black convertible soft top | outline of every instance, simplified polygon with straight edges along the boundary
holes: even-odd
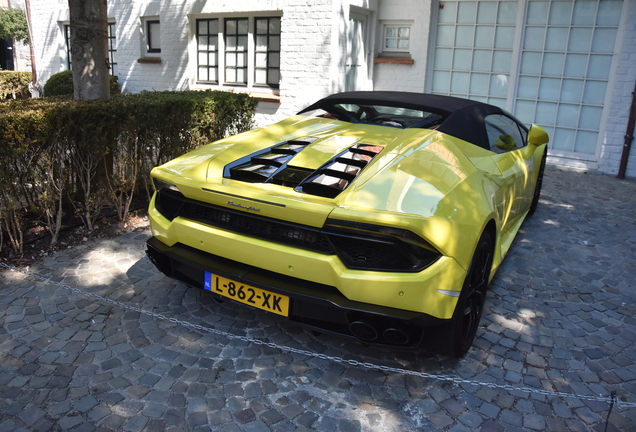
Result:
[[[320,100],[299,112],[299,114],[318,109],[325,109],[338,104],[379,105],[398,107],[420,110],[440,114],[444,120],[437,126],[436,130],[461,139],[486,149],[490,149],[488,137],[484,123],[485,117],[491,114],[503,114],[512,118],[514,117],[499,107],[476,101],[454,97],[421,93],[382,91],[355,91],[334,94]]]

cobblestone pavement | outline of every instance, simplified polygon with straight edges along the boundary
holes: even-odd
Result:
[[[0,430],[107,430],[338,431],[504,431],[553,430],[636,431],[636,217],[636,182],[547,168],[541,204],[535,216],[527,221],[492,284],[475,347],[458,362],[424,351],[406,351],[366,346],[351,340],[312,332],[229,302],[216,303],[205,291],[183,285],[158,273],[144,255],[144,242],[149,233],[129,233],[110,240],[90,241],[41,261],[29,269],[30,274],[2,270],[0,280]],[[609,395],[615,390],[617,402],[610,412]],[[232,335],[268,342],[264,346]],[[420,372],[447,377],[443,380],[423,376]],[[287,346],[308,352],[291,352],[276,346]],[[406,373],[387,370],[387,366],[416,372]],[[202,330],[212,326],[218,333]],[[567,398],[555,393],[574,394]]]

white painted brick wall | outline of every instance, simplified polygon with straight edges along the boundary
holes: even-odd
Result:
[[[604,173],[614,175],[618,173],[623,147],[630,107],[636,79],[636,0],[626,0],[627,13],[625,31],[619,56],[619,62],[614,79],[614,86],[612,94],[609,114],[599,161],[599,170]],[[633,141],[626,172],[627,177],[636,177],[636,141]]]

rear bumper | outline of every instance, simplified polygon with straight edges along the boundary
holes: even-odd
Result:
[[[438,326],[446,321],[422,313],[386,307],[349,300],[333,287],[275,273],[204,252],[178,243],[172,246],[168,246],[156,238],[152,236],[147,242],[147,255],[156,267],[166,275],[182,281],[194,287],[203,288],[205,271],[212,272],[232,280],[290,297],[289,320],[308,327],[338,334],[356,337],[366,342],[391,345],[414,346],[420,345],[424,338],[424,329]]]

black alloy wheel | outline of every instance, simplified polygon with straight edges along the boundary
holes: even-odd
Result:
[[[546,162],[547,154],[547,149],[543,155],[541,162],[533,196],[533,198],[528,214],[533,215],[537,208],[539,201],[543,180]]]
[[[472,345],[481,319],[487,291],[489,278],[493,260],[493,242],[489,232],[485,230],[478,243],[465,280],[454,314],[447,326],[441,346],[441,353],[453,357],[461,357],[466,354]]]

